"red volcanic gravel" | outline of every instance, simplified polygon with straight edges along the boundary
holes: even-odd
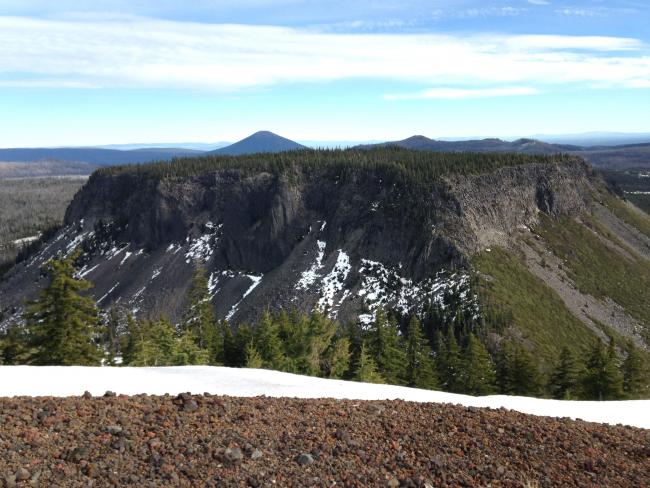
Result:
[[[0,398],[0,486],[12,487],[101,487],[106,486],[289,487],[440,487],[444,486],[547,487],[569,486],[650,487],[650,430],[532,416],[509,411],[395,401],[358,401],[220,397],[183,395],[177,396],[119,396],[63,398]]]

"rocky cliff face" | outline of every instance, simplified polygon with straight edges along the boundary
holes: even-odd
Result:
[[[16,267],[0,286],[0,305],[5,321],[11,320],[24,297],[32,296],[45,281],[39,272],[40,264],[58,252],[70,253],[79,245],[83,251],[79,274],[94,283],[92,293],[102,308],[120,305],[139,315],[165,315],[177,321],[182,314],[195,260],[205,263],[217,316],[237,322],[251,319],[266,307],[309,310],[318,307],[342,319],[369,312],[381,303],[407,311],[439,297],[449,287],[463,288],[467,286],[466,256],[491,245],[506,243],[516,228],[534,224],[540,211],[556,216],[583,212],[599,184],[581,160],[567,162],[513,166],[482,174],[446,177],[416,191],[385,179],[380,172],[370,169],[343,176],[333,171],[304,172],[297,166],[287,173],[263,172],[252,174],[233,169],[209,172],[189,177],[152,178],[140,173],[94,174],[67,209],[64,227],[34,257]]]

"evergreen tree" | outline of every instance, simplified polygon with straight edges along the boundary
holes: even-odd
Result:
[[[575,357],[569,348],[565,346],[560,353],[559,359],[550,377],[549,388],[554,399],[570,399],[574,398],[577,390],[579,379],[579,369]]]
[[[623,397],[623,379],[618,368],[617,359],[613,341],[611,338],[607,348],[601,339],[597,338],[592,345],[588,352],[585,364],[586,368],[582,380],[583,398],[593,400],[615,400]]]
[[[406,378],[408,386],[429,389],[433,389],[438,386],[434,366],[432,359],[432,352],[424,335],[419,321],[414,314],[409,321],[406,354]]]
[[[461,380],[461,391],[466,394],[479,396],[494,393],[495,389],[496,377],[493,363],[485,347],[476,337],[473,333],[469,333],[467,345],[464,351],[461,363],[462,367]]]
[[[52,259],[45,264],[44,269],[50,279],[50,284],[41,291],[37,300],[28,304],[25,318],[30,344],[34,351],[30,359],[31,363],[41,365],[98,365],[103,355],[95,342],[95,336],[100,332],[98,310],[93,300],[79,294],[92,286],[89,282],[75,277],[74,262],[78,256],[78,251],[70,256],[59,259]]]
[[[205,349],[200,348],[196,343],[196,339],[193,333],[185,329],[176,340],[173,362],[176,365],[204,365],[209,364],[209,352]]]
[[[367,383],[385,383],[384,379],[378,371],[377,366],[372,357],[368,352],[365,342],[362,342],[357,367],[354,376],[354,380]]]
[[[282,370],[285,365],[285,359],[282,342],[280,338],[280,334],[279,325],[267,310],[263,313],[255,330],[255,346],[262,360],[263,367],[271,369]]]
[[[406,356],[396,321],[387,319],[385,312],[380,307],[376,312],[374,321],[372,322],[369,333],[369,344],[372,355],[375,358],[377,366],[383,378],[390,384],[403,384],[406,373],[405,369],[406,361]]]
[[[245,367],[250,368],[258,369],[263,367],[264,363],[263,359],[261,355],[252,341],[247,344],[245,351]]]
[[[4,334],[0,335],[0,365],[13,365],[26,364],[29,360],[33,352],[29,347],[29,337],[26,329],[20,325],[16,325],[8,328]]]
[[[147,320],[139,321],[139,336],[135,340],[132,359],[129,364],[133,366],[168,366],[177,365],[177,344],[176,331],[172,324],[165,319],[161,319],[157,321],[151,321]]]
[[[316,376],[321,376],[327,368],[326,359],[326,352],[330,347],[338,328],[338,324],[319,311],[313,311],[309,319],[308,336],[307,367],[306,374]]]
[[[209,342],[216,340],[216,322],[212,302],[209,291],[205,268],[198,260],[195,264],[195,269],[191,285],[188,294],[188,301],[189,305],[184,324],[184,328],[192,332],[199,348],[204,349],[212,349],[215,347]]]
[[[350,360],[351,356],[350,349],[350,340],[346,337],[339,337],[328,350],[325,361],[326,367],[326,376],[330,378],[343,378],[350,367]]]
[[[455,392],[459,392],[461,387],[460,382],[461,367],[460,360],[460,352],[452,326],[450,325],[447,330],[446,339],[439,342],[440,348],[436,355],[441,386],[444,391]]]
[[[541,375],[536,362],[529,350],[517,342],[509,341],[502,344],[497,359],[497,380],[501,393],[509,395],[536,396],[540,394],[541,390]]]
[[[239,366],[239,360],[236,341],[230,325],[227,321],[222,321],[223,339],[223,365],[230,367],[235,367]]]
[[[623,388],[627,397],[632,398],[646,398],[650,389],[650,371],[647,364],[638,349],[631,342],[627,348],[627,354],[621,368],[623,376]]]

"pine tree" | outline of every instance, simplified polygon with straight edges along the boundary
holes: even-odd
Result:
[[[626,357],[621,368],[623,376],[623,388],[625,393],[628,398],[646,398],[650,390],[650,369],[638,349],[631,343],[627,346]]]
[[[617,359],[613,341],[611,338],[607,348],[601,339],[597,338],[592,345],[588,352],[585,364],[586,368],[582,380],[583,398],[593,400],[614,400],[623,398],[623,379],[618,368]]]
[[[569,348],[565,346],[562,350],[554,370],[551,375],[549,385],[553,398],[558,399],[571,399],[575,397],[579,380],[579,369],[575,357]]]
[[[367,383],[385,383],[384,379],[378,371],[377,366],[372,357],[368,352],[365,342],[364,341],[361,345],[357,367],[354,376],[354,380]]]
[[[461,391],[466,394],[479,396],[494,393],[496,381],[496,375],[493,363],[485,347],[472,332],[468,337],[468,342],[463,354],[461,362]]]
[[[390,384],[403,384],[406,373],[406,356],[397,325],[394,320],[388,320],[383,310],[380,307],[376,312],[374,320],[370,327],[369,342],[370,350],[376,361],[377,366],[383,378]]]
[[[432,353],[427,341],[423,334],[420,322],[414,314],[409,321],[406,354],[406,378],[408,386],[429,389],[433,389],[438,386],[432,358]]]
[[[25,318],[30,344],[34,351],[30,359],[31,363],[41,365],[97,365],[101,361],[102,353],[95,343],[95,338],[100,331],[98,310],[93,300],[79,294],[93,286],[89,282],[75,277],[74,262],[78,256],[78,251],[69,256],[59,259],[52,259],[45,264],[44,269],[50,278],[50,284],[41,291],[37,300],[28,304]]]

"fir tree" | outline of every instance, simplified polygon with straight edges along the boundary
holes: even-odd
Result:
[[[195,336],[189,331],[185,329],[176,340],[173,362],[176,365],[205,365],[209,363],[209,352],[205,349],[200,348],[196,343]]]
[[[561,351],[558,362],[553,371],[550,378],[549,387],[553,398],[558,399],[571,399],[575,397],[579,380],[579,369],[575,357],[569,348],[565,346]]]
[[[315,311],[310,316],[308,330],[308,345],[306,362],[307,366],[306,374],[316,376],[320,376],[328,366],[325,363],[325,354],[332,343],[334,337],[338,329],[338,324],[330,319],[321,312]]]
[[[354,380],[367,383],[385,383],[384,379],[378,371],[377,366],[370,354],[368,352],[365,342],[362,342],[357,366],[354,376]]]
[[[195,269],[191,285],[188,294],[188,301],[189,305],[184,324],[185,328],[192,332],[199,348],[204,349],[211,349],[210,341],[215,340],[216,324],[213,307],[209,291],[205,268],[198,260],[195,264]]]
[[[376,311],[375,318],[370,328],[369,341],[370,350],[376,361],[377,366],[383,378],[390,384],[403,384],[406,373],[405,369],[406,357],[402,342],[396,322],[392,320],[388,320],[384,312],[381,308]]]
[[[632,398],[644,398],[648,395],[650,387],[650,371],[647,364],[638,349],[631,343],[627,346],[626,357],[621,368],[623,376],[623,388],[627,397]]]
[[[541,375],[536,362],[530,351],[521,344],[517,342],[508,341],[501,345],[497,358],[497,380],[501,393],[510,395],[533,396],[539,395],[541,391]]]
[[[441,386],[444,391],[457,392],[460,390],[460,352],[452,326],[450,325],[447,330],[446,339],[440,342],[440,349],[437,354],[437,362]]]
[[[255,330],[255,346],[261,358],[265,368],[281,370],[285,367],[285,358],[280,337],[279,325],[267,310],[263,313]]]
[[[258,369],[263,367],[264,363],[263,359],[261,355],[255,346],[255,345],[252,341],[247,344],[245,351],[245,367],[250,368]]]
[[[496,376],[493,363],[485,347],[476,337],[472,332],[468,337],[468,342],[462,357],[461,389],[463,393],[477,396],[490,394],[495,391]]]
[[[25,319],[28,332],[30,345],[34,350],[29,362],[40,365],[98,365],[103,355],[95,342],[95,336],[100,332],[98,310],[93,300],[79,294],[92,286],[89,282],[75,277],[74,262],[78,256],[78,251],[70,256],[59,259],[52,259],[45,264],[44,268],[50,279],[50,284],[41,291],[37,300],[28,304]]]
[[[432,389],[437,388],[437,380],[432,359],[432,353],[427,341],[423,334],[420,322],[414,314],[409,321],[406,354],[406,378],[408,386],[421,388]]]
[[[623,397],[623,379],[618,368],[617,359],[613,341],[611,338],[607,348],[601,339],[597,338],[592,345],[588,352],[585,364],[586,368],[582,380],[583,398],[593,400],[615,400]]]
[[[343,378],[350,367],[350,360],[351,356],[350,349],[350,340],[346,337],[341,337],[335,341],[328,351],[325,362],[326,364],[326,375],[330,378]]]
[[[27,330],[21,325],[16,325],[8,328],[5,333],[0,336],[0,365],[13,365],[24,364],[28,362],[33,352],[29,347],[29,338]]]

